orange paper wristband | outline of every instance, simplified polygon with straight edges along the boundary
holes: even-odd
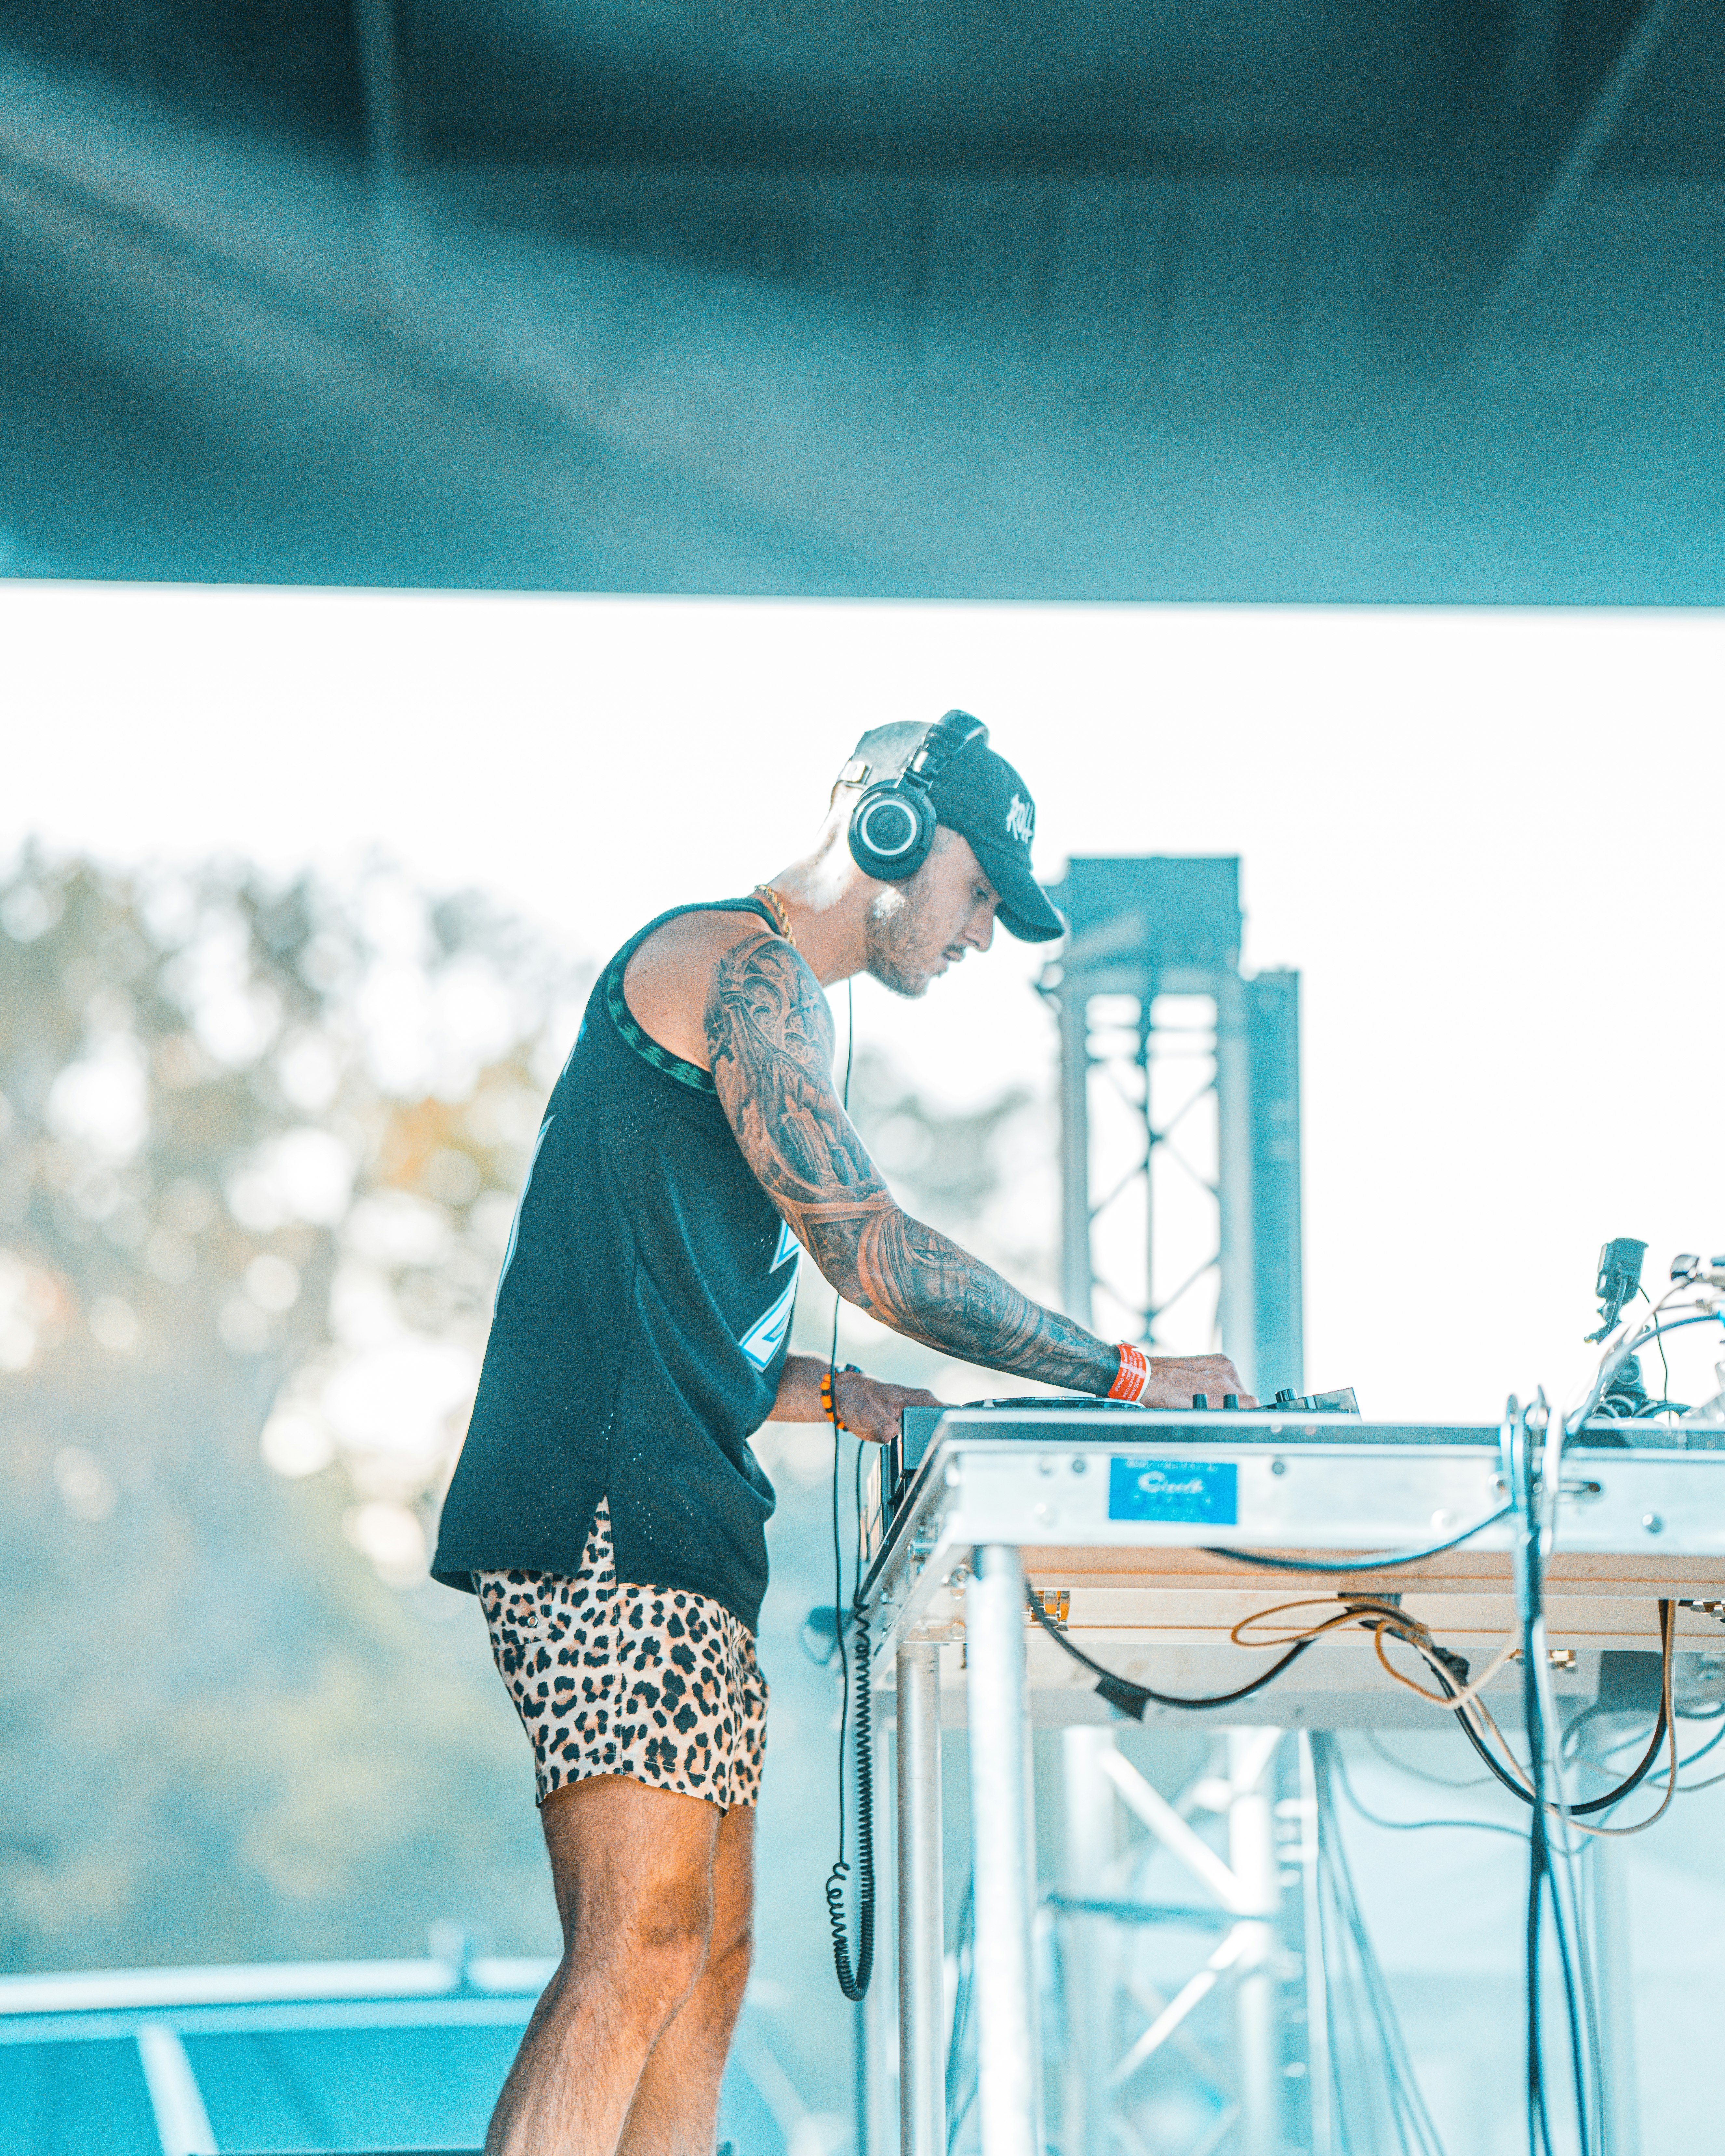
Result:
[[[1149,1381],[1149,1361],[1141,1349],[1130,1342],[1118,1342],[1119,1369],[1107,1394],[1108,1399],[1136,1403],[1142,1399]]]

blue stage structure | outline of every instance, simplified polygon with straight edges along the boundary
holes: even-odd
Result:
[[[0,1978],[0,2156],[330,2156],[365,2152],[475,2152],[529,2015],[553,1964],[540,1959],[470,1957],[459,1945],[447,1958],[100,1971]],[[742,2064],[732,2062],[725,2082],[720,2130],[754,2156],[787,2156],[788,2119]],[[758,2072],[777,2093],[773,2062],[753,2045]],[[752,2055],[747,2030],[739,2051]]]

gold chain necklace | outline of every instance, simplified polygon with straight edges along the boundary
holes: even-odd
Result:
[[[796,942],[787,906],[781,895],[769,885],[757,883],[753,892],[765,901],[776,922],[780,934],[795,950]]]

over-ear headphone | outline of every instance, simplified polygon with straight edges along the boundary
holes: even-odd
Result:
[[[912,877],[928,856],[937,821],[929,794],[932,784],[950,762],[973,742],[987,740],[987,726],[968,713],[954,708],[932,727],[901,773],[868,787],[855,806],[847,836],[852,858],[868,876],[896,882]]]

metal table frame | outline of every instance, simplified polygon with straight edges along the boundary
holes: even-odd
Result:
[[[1162,1584],[1250,1587],[1269,1600],[1293,1593],[1286,1578],[1258,1573],[1229,1581],[1204,1545],[1368,1552],[1419,1543],[1435,1514],[1482,1517],[1497,1505],[1497,1450],[1486,1427],[1373,1435],[1356,1419],[1238,1417],[1226,1435],[1183,1416],[1146,1414],[1099,1433],[1094,1412],[1057,1409],[1007,1414],[952,1412],[920,1469],[864,1584],[879,1686],[891,1667],[897,1690],[896,1841],[901,2156],[946,2156],[939,1643],[963,1637],[967,1659],[980,2124],[983,2156],[1043,2156],[1037,2003],[1032,1941],[1036,1902],[1026,1661],[1026,1550],[1040,1569],[1059,1568],[1077,1551],[1109,1551]],[[1576,1493],[1564,1498],[1560,1538],[1584,1594],[1716,1594],[1725,1579],[1725,1508],[1712,1493],[1725,1452],[1574,1454]],[[1109,1519],[1101,1489],[1117,1455],[1200,1457],[1237,1465],[1242,1495],[1238,1518],[1229,1524]],[[1508,1593],[1507,1522],[1470,1543],[1460,1568]],[[1368,1592],[1433,1584],[1435,1567],[1345,1577],[1348,1586]],[[1322,1522],[1312,1515],[1317,1466],[1347,1466],[1347,1502],[1327,1502]],[[1316,1594],[1343,1581],[1320,1573],[1296,1584]],[[1717,1641],[1718,1624],[1697,1617],[1685,1631]]]

